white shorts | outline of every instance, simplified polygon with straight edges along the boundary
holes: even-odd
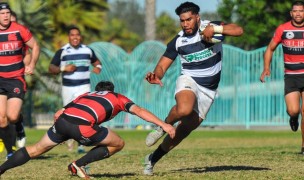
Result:
[[[74,86],[76,87],[66,86],[62,86],[62,92],[63,106],[67,105],[70,102],[80,95],[90,91],[91,90],[90,85],[84,84],[86,85]]]
[[[179,76],[176,83],[175,94],[175,95],[179,92],[183,90],[191,90],[196,95],[197,101],[195,105],[193,110],[198,113],[199,117],[203,119],[205,119],[208,112],[210,108],[214,101],[215,95],[216,97],[217,91],[215,90],[211,90],[199,85],[189,76],[185,75],[180,75],[182,76]]]

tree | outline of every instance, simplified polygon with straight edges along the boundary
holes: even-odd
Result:
[[[48,5],[49,9],[49,12],[52,16],[52,20],[54,27],[53,44],[57,50],[59,48],[67,41],[67,28],[71,25],[77,25],[83,33],[82,34],[86,42],[96,41],[94,40],[100,39],[101,35],[100,31],[102,31],[105,25],[105,21],[104,21],[107,9],[108,9],[108,5],[106,0],[71,0],[67,1],[55,0],[47,0]]]
[[[145,16],[144,11],[135,0],[116,0],[111,4],[109,13],[108,14],[108,21],[110,21],[115,18],[116,19],[120,19],[120,21],[124,22],[128,30],[137,34],[140,36],[144,37],[145,34],[144,29],[145,20],[144,18]]]
[[[168,13],[163,12],[157,19],[156,22],[156,39],[161,41],[166,44],[172,39],[173,39],[180,30],[180,27],[177,21],[171,17]]]
[[[202,20],[206,19],[211,21],[215,21],[220,20],[220,17],[218,13],[216,12],[204,12],[200,14],[200,16]]]
[[[226,42],[244,49],[250,50],[265,46],[268,44],[277,26],[282,23],[289,19],[289,13],[292,2],[288,1],[274,0],[266,0],[262,1],[250,0],[223,0],[219,5],[218,12],[225,22],[234,22],[240,25],[244,28],[244,35],[239,38],[226,38]]]
[[[107,24],[106,28],[102,31],[103,37],[103,41],[111,42],[112,43],[118,46],[119,46],[128,52],[131,52],[137,45],[143,41],[143,38],[137,34],[133,32],[129,31],[125,22],[121,21],[120,19],[115,18],[107,20]]]
[[[52,21],[52,16],[48,13],[49,11],[49,7],[47,3],[47,2],[40,0],[22,0],[18,1],[10,0],[7,2],[9,3],[12,10],[15,11],[18,17],[18,22],[25,25],[30,28],[31,31],[35,37],[38,41],[43,47],[52,48],[51,44],[49,43],[51,42],[53,38],[54,24]]]
[[[145,8],[146,12],[145,17],[145,40],[155,40],[155,31],[156,27],[155,22],[155,9],[156,3],[155,5],[155,0],[145,0]]]
[[[100,32],[103,28],[104,21],[108,5],[106,0],[71,0],[67,1],[55,0],[21,0],[17,1],[13,0],[8,1],[13,10],[17,13],[21,23],[22,23],[29,27],[42,46],[52,50],[60,48],[67,40],[67,27],[71,25],[77,25],[83,32],[84,39],[87,41],[92,41],[100,38]]]
[[[233,38],[227,37],[225,41],[227,43],[237,46],[246,50],[250,50],[262,47],[267,45],[270,41],[277,26],[282,23],[289,19],[290,15],[289,14],[292,2],[291,1],[271,0],[265,0],[261,1],[253,0],[222,0],[218,7],[217,11],[222,18],[226,22],[234,22],[240,25],[244,28],[244,35],[240,38]]]

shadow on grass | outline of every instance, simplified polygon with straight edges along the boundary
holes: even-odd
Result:
[[[134,173],[126,173],[116,174],[112,174],[106,173],[108,174],[91,174],[89,175],[95,178],[118,178],[127,177],[131,177],[137,175]]]
[[[54,155],[50,154],[48,155],[41,155],[35,158],[32,159],[35,160],[43,160],[52,158],[56,157],[54,158],[65,158],[69,156],[65,155]]]
[[[200,173],[211,172],[228,171],[233,171],[248,170],[253,171],[251,170],[257,171],[270,170],[272,169],[260,167],[246,166],[215,166],[213,167],[204,167],[188,168],[175,170],[171,170],[174,172],[178,172],[183,171],[187,172]]]

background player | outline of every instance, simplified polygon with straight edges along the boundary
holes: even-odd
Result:
[[[53,74],[57,74],[62,73],[62,92],[63,106],[65,106],[79,95],[91,91],[90,78],[90,70],[89,68],[92,63],[93,67],[92,73],[100,74],[102,67],[100,62],[96,56],[93,50],[87,46],[81,43],[82,39],[81,33],[78,27],[73,26],[68,29],[68,36],[69,42],[56,52],[49,66],[49,72]],[[84,147],[79,144],[78,149],[78,153],[84,153]],[[73,141],[68,141],[69,150],[73,150]]]

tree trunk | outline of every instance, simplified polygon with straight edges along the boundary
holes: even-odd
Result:
[[[155,12],[156,0],[145,0],[145,13],[146,11],[145,18],[145,40],[155,40],[156,25],[155,22],[156,22],[155,17]]]

